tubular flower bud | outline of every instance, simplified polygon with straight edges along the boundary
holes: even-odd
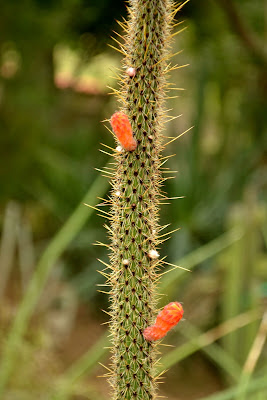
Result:
[[[182,319],[183,315],[183,309],[182,305],[178,302],[171,302],[163,308],[163,309],[157,316],[155,324],[146,328],[143,333],[144,338],[149,341],[155,341],[163,338],[168,332],[171,329]]]
[[[129,120],[127,115],[124,112],[120,111],[113,114],[110,120],[111,125],[114,132],[118,140],[123,148],[128,151],[132,151],[136,149],[137,145],[137,142],[133,136],[132,128]]]

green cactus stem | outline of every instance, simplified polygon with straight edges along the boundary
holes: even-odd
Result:
[[[161,241],[159,237],[159,210],[160,188],[163,182],[160,171],[162,160],[161,151],[163,147],[162,129],[165,117],[163,108],[165,81],[165,76],[168,71],[166,60],[170,57],[168,50],[170,43],[174,16],[181,6],[176,8],[171,0],[131,0],[129,10],[129,22],[120,24],[126,32],[125,41],[120,50],[125,54],[123,74],[121,80],[121,90],[116,92],[121,103],[121,109],[129,118],[137,145],[134,151],[115,151],[115,174],[111,181],[112,186],[109,234],[111,239],[110,267],[112,271],[108,278],[111,287],[110,298],[111,329],[113,346],[110,378],[114,400],[147,400],[156,398],[156,387],[155,366],[157,350],[155,344],[144,340],[143,330],[154,320],[156,313],[156,283],[159,277],[157,272],[162,262],[157,251]]]

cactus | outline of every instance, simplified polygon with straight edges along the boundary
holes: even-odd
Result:
[[[134,144],[130,149],[117,148],[114,154],[115,160],[115,173],[111,180],[112,190],[110,198],[111,205],[109,233],[111,241],[110,268],[112,273],[107,276],[111,289],[110,295],[111,305],[112,360],[110,370],[110,380],[113,390],[113,400],[132,399],[146,400],[155,398],[156,387],[155,366],[157,350],[155,344],[144,339],[143,331],[156,317],[156,299],[155,287],[159,277],[158,270],[163,261],[159,259],[158,247],[161,243],[159,217],[160,188],[164,180],[161,176],[160,169],[163,160],[161,153],[163,146],[162,126],[165,118],[163,103],[165,96],[164,90],[166,86],[165,75],[170,69],[166,61],[170,56],[168,52],[174,16],[183,4],[176,8],[171,0],[131,0],[129,10],[129,21],[121,24],[126,33],[125,42],[119,50],[125,55],[123,73],[121,79],[121,91],[114,90],[121,104],[121,111],[115,115],[111,122],[117,124],[116,128],[123,135],[118,118],[124,118],[128,116],[134,137]]]

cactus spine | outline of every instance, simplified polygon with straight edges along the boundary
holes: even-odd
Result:
[[[124,64],[125,70],[121,79],[121,89],[117,94],[122,106],[121,110],[128,115],[138,147],[133,151],[120,151],[115,154],[115,175],[111,182],[112,186],[111,200],[112,204],[110,216],[111,222],[109,229],[111,241],[110,267],[112,271],[108,279],[111,285],[111,329],[113,345],[111,373],[111,380],[114,400],[129,400],[136,399],[143,400],[154,399],[156,382],[154,367],[156,356],[155,344],[144,340],[143,330],[152,322],[156,312],[155,284],[158,278],[157,271],[160,262],[156,249],[160,243],[158,217],[160,189],[162,181],[160,171],[162,143],[162,124],[164,117],[163,107],[166,65],[172,21],[176,11],[172,0],[131,0],[129,10],[129,22],[121,24],[126,32],[125,41],[120,50],[125,54]]]

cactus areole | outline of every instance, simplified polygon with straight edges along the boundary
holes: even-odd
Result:
[[[159,235],[159,210],[160,188],[163,181],[160,170],[162,159],[163,137],[162,130],[164,119],[163,103],[165,95],[164,90],[166,85],[165,76],[173,19],[176,11],[172,0],[130,0],[128,23],[121,24],[125,32],[125,42],[120,49],[125,55],[122,68],[121,89],[117,92],[120,105],[120,117],[128,116],[132,131],[131,145],[125,147],[118,137],[121,151],[114,151],[115,165],[115,172],[111,182],[112,188],[109,232],[110,236],[110,263],[111,273],[108,279],[111,286],[110,299],[112,346],[112,359],[110,369],[110,378],[113,400],[149,400],[155,398],[156,384],[155,370],[156,352],[156,344],[145,339],[143,332],[155,319],[157,313],[155,288],[161,261],[159,251],[160,240]],[[123,135],[117,113],[115,120],[118,132]]]

